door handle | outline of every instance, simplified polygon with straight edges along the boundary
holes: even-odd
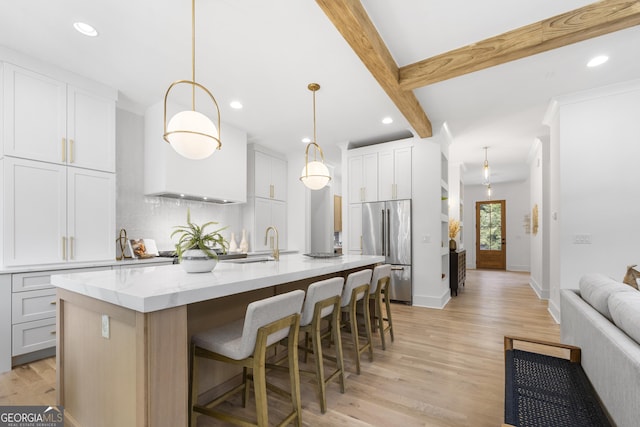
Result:
[[[61,141],[61,160],[64,164],[66,161],[66,138],[63,137]]]
[[[69,142],[70,146],[69,157],[69,161],[70,163],[74,163],[75,161],[75,153],[74,155],[75,148],[75,144],[73,139],[70,139]]]

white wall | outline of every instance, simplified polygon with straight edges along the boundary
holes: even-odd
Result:
[[[553,113],[547,121],[552,127],[551,145],[560,148],[552,154],[551,162],[557,162],[560,179],[551,185],[559,189],[557,199],[553,200],[558,213],[559,226],[552,230],[551,242],[557,241],[559,256],[553,260],[555,266],[552,270],[550,310],[559,314],[559,288],[577,288],[580,277],[587,273],[594,272],[605,274],[619,280],[623,278],[627,265],[639,263],[638,242],[640,235],[640,200],[637,196],[640,179],[640,169],[637,162],[640,157],[640,119],[640,80],[558,98]],[[591,244],[576,243],[576,236],[589,236]]]
[[[548,210],[548,206],[544,201],[544,174],[546,163],[544,159],[544,153],[543,140],[537,138],[529,160],[530,169],[529,173],[530,191],[530,208],[529,212],[531,225],[530,230],[530,248],[531,254],[530,285],[541,299],[549,299],[548,266],[545,262],[545,253],[547,253],[548,239],[545,239],[545,232],[548,228],[546,223],[545,210]],[[533,225],[534,217],[532,212],[535,205],[538,209],[538,222],[537,233],[534,234]],[[546,148],[548,152],[548,137],[543,139],[547,141]],[[547,276],[545,278],[545,268],[547,272]]]
[[[159,250],[174,250],[174,242],[169,238],[174,226],[185,224],[187,208],[190,208],[193,221],[199,223],[217,220],[221,226],[229,226],[222,234],[229,240],[231,231],[236,233],[238,244],[242,228],[241,205],[224,205],[144,196],[144,117],[118,108],[116,114],[116,166],[117,191],[116,206],[116,222],[117,230],[114,230],[114,241],[120,228],[125,228],[129,238],[155,238]],[[220,179],[229,179],[229,177],[220,177]]]
[[[506,225],[506,269],[510,271],[530,271],[530,235],[526,233],[525,222],[525,215],[530,214],[529,180],[521,182],[492,183],[492,195],[491,200],[505,200],[505,207],[507,220]],[[476,264],[476,212],[476,202],[488,200],[486,194],[486,187],[481,185],[470,185],[464,187],[464,246],[467,251],[467,268],[475,268]]]

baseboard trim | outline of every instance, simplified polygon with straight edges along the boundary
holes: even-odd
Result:
[[[451,299],[450,290],[446,289],[444,293],[440,296],[433,296],[413,295],[413,305],[416,306],[428,308],[443,309],[450,300]]]
[[[549,300],[550,294],[548,290],[543,290],[538,283],[533,277],[530,277],[529,285],[534,291],[537,295],[539,299],[544,300]]]
[[[548,310],[551,315],[556,323],[559,324],[561,323],[561,313],[558,307],[554,304],[553,300],[549,299],[548,308]]]

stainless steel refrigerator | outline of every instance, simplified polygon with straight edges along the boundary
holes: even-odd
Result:
[[[392,265],[392,270],[390,292],[390,300],[412,304],[412,287],[411,266],[412,262],[411,225],[411,200],[397,200],[393,201],[364,203],[362,207],[362,223],[363,255],[378,255],[385,256],[385,262]]]

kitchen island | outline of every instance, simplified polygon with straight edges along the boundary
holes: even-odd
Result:
[[[383,262],[384,257],[350,255],[334,258],[316,259],[297,254],[281,256],[280,261],[248,262],[244,263],[220,262],[211,273],[187,274],[177,265],[58,275],[52,277],[52,282],[57,288],[57,403],[65,407],[66,426],[186,426],[188,417],[188,383],[189,343],[192,334],[243,317],[247,306],[250,302],[295,289],[304,289],[314,281],[347,274]],[[202,379],[200,392],[205,394],[234,376],[236,372],[221,369],[212,362],[208,367],[209,375]]]

